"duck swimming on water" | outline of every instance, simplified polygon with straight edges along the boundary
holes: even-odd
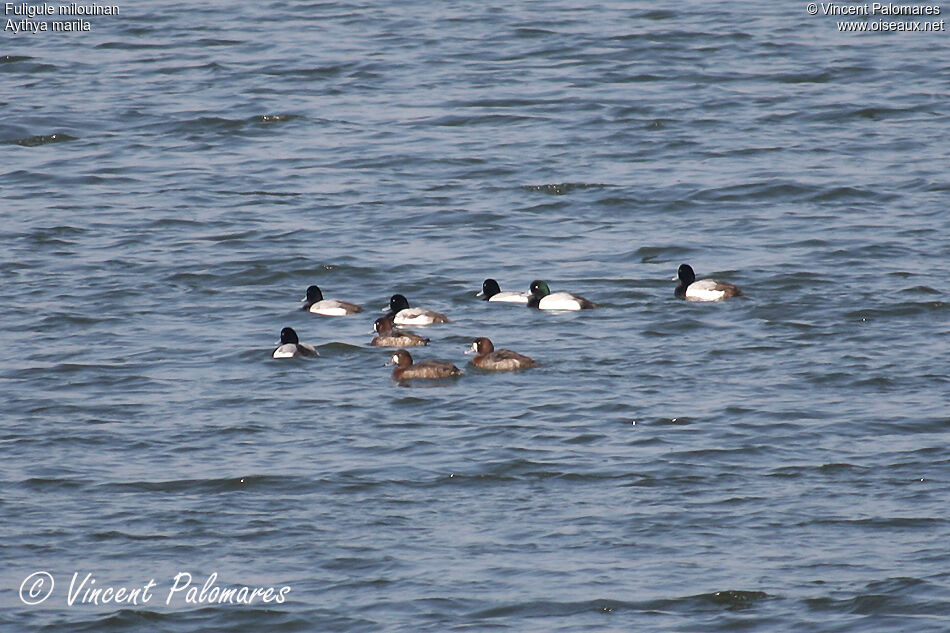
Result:
[[[397,380],[454,378],[464,373],[451,363],[438,361],[424,361],[414,364],[411,355],[404,349],[399,349],[392,356],[388,365],[397,365],[392,373],[392,377]]]
[[[528,301],[528,306],[544,310],[572,310],[591,309],[597,307],[594,303],[582,297],[573,295],[566,292],[551,293],[546,282],[540,280],[536,280],[531,283],[530,290],[530,297]]]
[[[697,280],[694,272],[691,266],[687,264],[681,264],[678,269],[676,278],[679,282],[674,291],[674,295],[678,298],[694,301],[718,301],[728,298],[742,295],[741,290],[733,284],[712,279]]]
[[[534,360],[521,354],[505,349],[495,350],[492,341],[485,337],[479,337],[473,342],[471,348],[464,353],[475,355],[470,364],[480,369],[494,371],[511,371],[538,366]]]

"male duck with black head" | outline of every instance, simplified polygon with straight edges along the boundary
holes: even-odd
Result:
[[[306,292],[306,297],[303,299],[304,305],[301,309],[308,312],[325,316],[343,316],[362,312],[362,308],[354,304],[334,299],[324,299],[321,289],[315,285],[311,285]]]
[[[423,346],[427,345],[430,339],[422,337],[414,333],[394,328],[392,318],[387,315],[376,320],[374,324],[374,329],[377,334],[372,341],[370,345],[384,347],[400,347]]]
[[[274,350],[272,357],[276,359],[284,358],[305,357],[315,357],[319,356],[317,349],[313,346],[309,344],[300,342],[297,334],[293,328],[285,327],[280,331],[280,344],[278,348]]]
[[[400,294],[396,294],[391,297],[389,308],[388,316],[392,317],[394,325],[428,325],[438,323],[446,323],[450,321],[445,315],[425,308],[417,307],[410,307],[409,303],[405,296]]]
[[[693,269],[687,264],[681,264],[678,269],[677,276],[674,281],[678,279],[679,283],[674,290],[674,295],[678,298],[694,301],[718,301],[728,298],[742,295],[741,290],[733,284],[712,279],[697,280]]]
[[[457,377],[463,373],[460,369],[448,362],[436,361],[423,361],[415,364],[409,352],[404,349],[399,349],[392,356],[390,362],[386,365],[396,365],[391,376],[396,380],[429,379],[441,379]]]
[[[582,297],[565,292],[551,293],[546,282],[539,280],[534,280],[530,286],[530,295],[527,306],[544,310],[572,310],[591,309],[597,307],[594,303]]]
[[[484,336],[475,340],[470,348],[465,354],[476,354],[470,363],[477,368],[490,371],[512,371],[534,367],[538,365],[533,359],[518,353],[505,349],[495,350],[492,341]]]
[[[482,291],[475,295],[487,302],[515,303],[526,304],[529,299],[529,294],[512,291],[501,291],[499,284],[495,279],[489,278],[484,280],[482,287]]]

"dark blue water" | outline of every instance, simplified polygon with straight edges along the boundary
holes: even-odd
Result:
[[[331,3],[127,3],[117,16],[93,16],[89,33],[4,34],[0,51],[0,244],[3,421],[0,436],[0,629],[12,631],[843,631],[950,631],[948,343],[950,58],[946,33],[847,34],[797,3],[682,2],[667,9],[643,3]],[[465,364],[464,351],[478,335],[537,359],[542,367],[515,374],[468,373],[444,384],[402,386],[390,379],[389,352],[369,346],[373,321],[394,292],[449,315],[453,323],[424,329],[433,342],[414,356]],[[593,312],[543,313],[474,299],[486,276],[519,291],[538,278],[597,302]],[[680,302],[670,281],[680,263],[743,287],[744,297],[716,304]],[[332,320],[298,311],[309,284],[367,308],[363,314]],[[285,325],[321,349],[318,360],[273,360],[270,352]],[[73,590],[90,573],[84,588],[124,589],[127,603]],[[243,587],[274,592],[241,602]]]

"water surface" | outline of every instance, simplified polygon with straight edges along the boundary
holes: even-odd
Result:
[[[839,34],[832,19],[807,15],[802,5],[758,7],[692,0],[667,9],[636,3],[409,3],[273,2],[243,6],[157,2],[93,18],[91,33],[5,36],[0,54],[2,299],[0,513],[3,519],[0,628],[5,630],[424,631],[946,631],[948,627],[948,321],[947,34]],[[372,321],[394,292],[451,316],[453,323],[424,329],[433,342],[415,357],[466,363],[462,352],[477,335],[536,358],[543,366],[516,374],[468,373],[446,384],[401,386],[389,379],[388,352],[370,346]],[[599,303],[596,311],[548,314],[474,299],[486,276],[519,291],[538,278]],[[226,587],[292,587],[283,604],[219,605],[167,597],[179,572]],[[670,279],[683,263],[743,287],[745,297],[715,305],[679,302]],[[89,572],[101,587],[157,585],[147,605],[67,603],[69,580]],[[308,284],[367,308],[355,317],[324,319],[297,310]],[[321,349],[320,359],[276,361],[269,355],[285,325]],[[48,571],[57,583],[48,601],[30,607],[19,599],[20,584],[35,571]]]

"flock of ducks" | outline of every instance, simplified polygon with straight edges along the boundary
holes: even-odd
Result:
[[[424,326],[450,322],[445,315],[425,308],[411,307],[405,296],[397,293],[391,297],[388,312],[374,322],[375,336],[370,345],[399,348],[392,356],[388,365],[396,365],[391,375],[397,380],[453,378],[465,373],[452,363],[440,361],[424,361],[416,363],[405,347],[426,346],[431,340],[409,331],[397,329],[396,325]],[[496,280],[490,278],[485,280],[477,296],[488,302],[515,303],[542,310],[572,310],[592,309],[597,306],[585,298],[565,292],[552,293],[546,282],[539,280],[532,281],[528,292],[502,291]],[[678,298],[694,301],[717,301],[741,295],[740,289],[732,284],[712,279],[696,280],[695,273],[688,264],[679,265],[675,280],[680,281],[673,293]],[[495,350],[492,341],[484,336],[475,339],[466,354],[474,354],[471,364],[476,368],[489,371],[513,371],[539,366],[533,359],[513,351],[504,349]],[[363,312],[359,305],[334,299],[325,299],[320,288],[314,285],[307,289],[302,310],[325,316],[345,316]],[[273,358],[315,357],[320,355],[314,346],[300,342],[294,328],[286,327],[281,330],[279,347],[272,354]]]

